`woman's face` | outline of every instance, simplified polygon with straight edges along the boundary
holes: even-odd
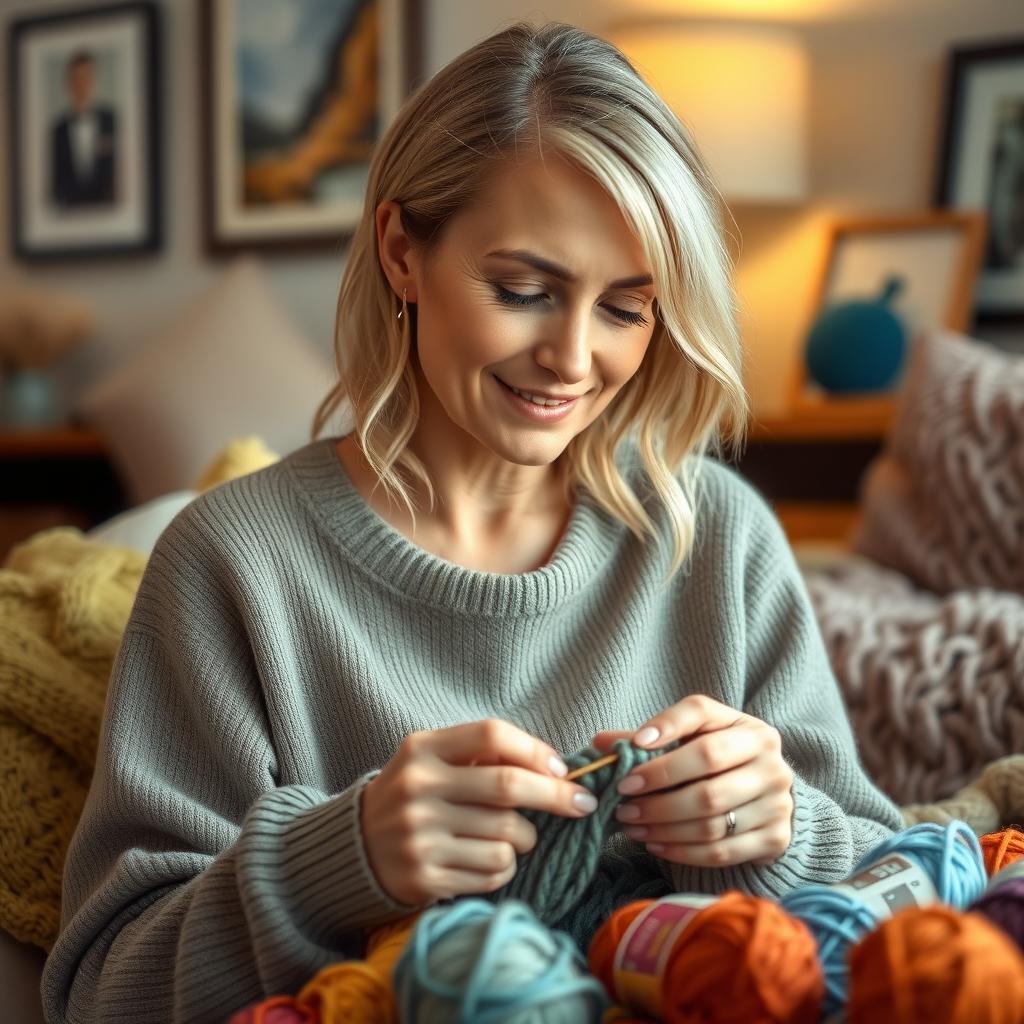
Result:
[[[444,416],[469,437],[456,439],[456,445],[475,442],[507,461],[523,465],[552,464],[572,438],[593,422],[640,367],[655,326],[652,303],[655,296],[644,254],[613,200],[596,181],[559,156],[546,156],[544,161],[508,165],[495,174],[479,200],[449,221],[440,244],[422,262],[410,251],[407,258],[412,270],[407,300],[417,303],[418,376],[424,418]],[[571,399],[565,407],[534,413],[535,405],[514,395],[508,385],[528,393]]]

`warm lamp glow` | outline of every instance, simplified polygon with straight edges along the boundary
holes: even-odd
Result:
[[[754,26],[732,23],[672,22],[620,27],[607,33],[607,37],[620,48],[690,130],[699,149],[707,159],[727,201],[792,202],[806,197],[806,118],[808,59],[799,34],[783,26]]]

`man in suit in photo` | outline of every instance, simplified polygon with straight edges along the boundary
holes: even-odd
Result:
[[[117,140],[117,124],[114,108],[94,101],[95,73],[95,57],[87,50],[78,50],[69,57],[66,67],[66,82],[70,99],[69,109],[58,118],[52,133],[52,197],[58,207],[67,208],[112,203],[115,198],[115,159]]]

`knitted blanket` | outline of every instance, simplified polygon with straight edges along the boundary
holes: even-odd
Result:
[[[1024,594],[981,587],[940,595],[917,589],[902,573],[853,556],[827,568],[805,569],[803,573],[832,664],[857,736],[862,760],[876,783],[899,803],[928,802],[951,796],[997,758],[1024,750]]]
[[[49,949],[58,932],[63,859],[89,787],[109,674],[146,561],[144,553],[90,541],[77,528],[59,527],[41,532],[13,549],[0,573],[0,821],[0,925],[18,939]]]
[[[148,556],[134,549],[95,541],[73,526],[43,530],[12,549],[0,571],[0,888],[0,927],[18,939],[50,950],[58,932],[64,858],[91,780],[108,679]],[[228,443],[204,472],[196,488],[201,491],[278,459],[258,438],[242,438]]]

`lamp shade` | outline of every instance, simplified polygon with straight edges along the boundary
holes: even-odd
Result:
[[[806,195],[806,112],[809,74],[807,53],[799,33],[784,26],[754,26],[738,23],[680,22],[620,26],[607,34],[609,39],[622,51],[692,133],[697,146],[707,160],[726,200],[765,203],[801,201]]]

